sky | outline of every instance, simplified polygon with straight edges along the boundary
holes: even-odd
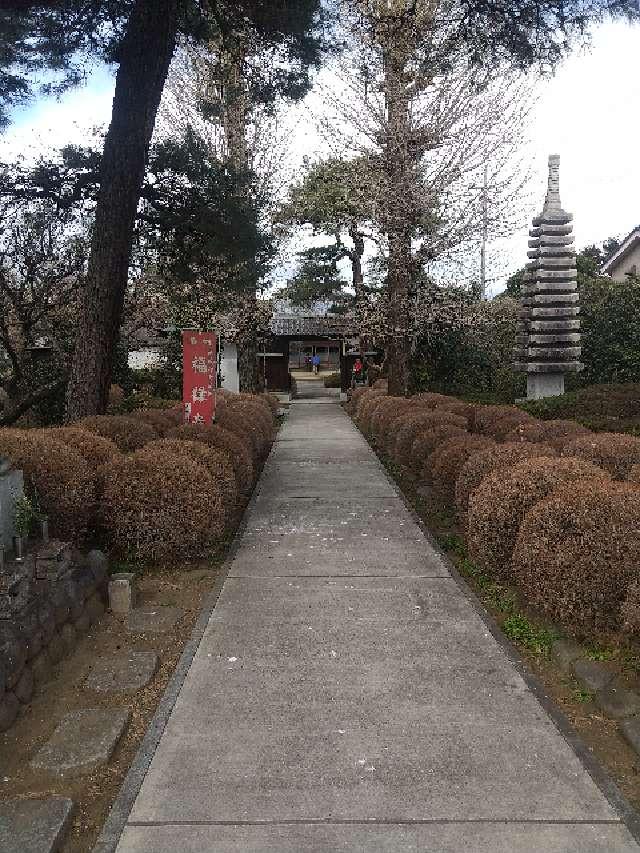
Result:
[[[563,207],[573,214],[577,248],[600,242],[612,236],[624,236],[640,223],[640,28],[620,22],[608,22],[594,29],[589,49],[575,51],[551,77],[538,84],[538,101],[531,118],[529,152],[534,176],[532,190],[534,207],[541,210],[546,184],[547,156],[552,153],[561,155],[560,182]],[[102,67],[94,71],[84,87],[67,93],[59,99],[41,100],[14,113],[13,123],[0,139],[0,159],[8,160],[34,150],[46,151],[69,142],[83,143],[93,127],[108,125],[114,82],[110,72]],[[523,228],[511,237],[490,241],[488,248],[489,294],[502,289],[506,275],[520,268],[526,262],[527,234],[523,216]],[[312,117],[309,112],[295,133],[292,160],[298,162],[303,154],[313,155],[317,140]],[[532,215],[531,199],[523,203],[523,214]]]

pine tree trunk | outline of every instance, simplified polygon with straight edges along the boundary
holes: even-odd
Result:
[[[222,56],[225,66],[225,83],[228,90],[224,116],[224,126],[228,161],[239,174],[245,172],[249,165],[249,150],[247,140],[247,127],[249,108],[245,74],[246,48],[241,34],[238,34],[234,48]],[[261,386],[259,379],[258,360],[257,329],[254,324],[252,330],[248,330],[238,342],[238,370],[240,391],[246,393],[259,393]],[[257,284],[253,283],[246,294],[251,305],[255,305]]]
[[[135,221],[150,143],[157,111],[176,41],[178,22],[178,0],[136,0],[120,52],[120,63],[116,79],[111,122],[105,141],[102,159],[100,184],[86,285],[81,303],[76,348],[67,394],[67,421],[103,412],[106,408],[127,283]]]

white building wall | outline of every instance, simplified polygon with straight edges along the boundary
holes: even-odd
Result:
[[[239,392],[239,380],[237,350],[236,344],[224,341],[220,341],[221,355],[221,373],[222,375],[221,388],[237,393]]]

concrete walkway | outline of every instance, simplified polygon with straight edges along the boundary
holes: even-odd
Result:
[[[616,811],[541,705],[410,515],[370,449],[333,398],[295,401],[263,473],[237,554],[117,848],[120,853],[373,853],[629,853],[640,850]]]

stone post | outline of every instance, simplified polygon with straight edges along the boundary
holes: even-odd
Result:
[[[583,369],[578,359],[581,353],[580,344],[579,297],[577,289],[577,273],[572,231],[572,216],[561,208],[559,189],[559,155],[550,155],[549,161],[548,189],[542,213],[533,219],[530,235],[528,257],[522,288],[521,307],[514,353],[514,369],[527,373],[527,399],[537,399],[564,394],[565,374]]]

